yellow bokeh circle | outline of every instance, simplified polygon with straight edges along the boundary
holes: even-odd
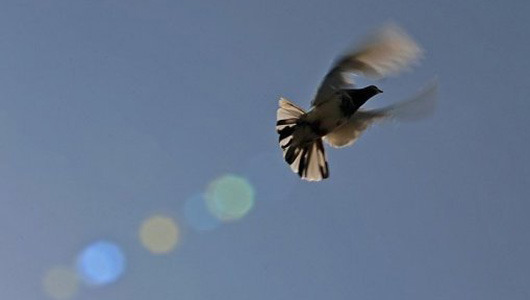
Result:
[[[44,277],[42,282],[44,291],[46,295],[53,299],[59,300],[63,300],[70,299],[77,293],[79,285],[79,281],[75,270],[65,267],[54,267],[47,271]]]
[[[172,218],[159,215],[155,215],[145,220],[142,224],[139,231],[139,235],[142,245],[152,253],[155,254],[163,254],[171,252],[177,245],[179,237],[179,228]]]

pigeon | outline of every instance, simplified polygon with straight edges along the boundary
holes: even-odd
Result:
[[[375,80],[399,73],[419,60],[423,52],[419,45],[397,25],[387,25],[371,35],[361,45],[338,58],[322,81],[311,103],[311,108],[308,112],[284,98],[280,98],[277,113],[276,131],[279,135],[279,143],[285,160],[290,166],[291,170],[307,181],[320,181],[329,177],[329,171],[323,141],[333,147],[339,148],[352,145],[366,129],[376,122],[389,119],[412,120],[433,112],[437,83],[431,84],[410,99],[384,108],[368,110],[360,108],[371,98],[383,92],[375,84],[357,89],[350,75],[359,75]]]

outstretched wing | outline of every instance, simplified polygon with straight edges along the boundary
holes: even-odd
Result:
[[[438,90],[438,82],[435,80],[418,93],[409,99],[383,108],[366,111],[367,110],[358,110],[350,119],[347,123],[336,129],[324,137],[325,141],[332,146],[338,148],[348,146],[353,144],[367,128],[378,121],[389,119],[400,121],[412,121],[424,118],[434,113],[436,102],[436,98]]]
[[[341,126],[330,133],[324,137],[324,141],[325,141],[330,145],[337,148],[345,147],[351,145],[359,138],[362,133],[374,123],[385,118],[386,114],[383,112],[375,112],[358,110],[350,119],[347,123]]]
[[[388,25],[372,36],[367,39],[360,47],[340,57],[327,74],[321,84],[312,103],[313,107],[314,106],[326,101],[338,90],[353,84],[345,75],[351,73],[362,75],[375,79],[384,77],[398,72],[405,68],[420,57],[422,51],[418,45],[401,29],[395,25]]]

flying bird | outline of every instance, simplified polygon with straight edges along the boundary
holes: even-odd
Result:
[[[421,57],[422,51],[418,44],[400,28],[395,25],[388,25],[369,37],[357,48],[338,58],[322,81],[311,103],[311,108],[308,112],[284,98],[280,99],[277,114],[276,130],[279,135],[279,142],[284,158],[292,170],[305,180],[318,181],[329,177],[329,170],[324,148],[323,141],[327,142],[330,146],[339,148],[351,145],[358,139],[362,132],[376,122],[387,119],[413,119],[433,110],[433,101],[437,88],[437,83],[432,84],[410,99],[384,108],[369,110],[360,109],[363,104],[383,91],[374,85],[357,89],[350,75],[361,75],[371,79],[380,79],[397,73],[409,67]]]

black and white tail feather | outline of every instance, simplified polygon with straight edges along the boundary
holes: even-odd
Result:
[[[279,102],[279,108],[277,111],[277,120],[276,129],[279,135],[279,141],[285,160],[290,166],[293,172],[297,173],[301,178],[310,181],[319,181],[329,177],[329,171],[324,148],[321,138],[316,139],[310,143],[299,145],[294,141],[294,134],[296,130],[300,130],[299,119],[306,114],[304,110],[283,98]]]

